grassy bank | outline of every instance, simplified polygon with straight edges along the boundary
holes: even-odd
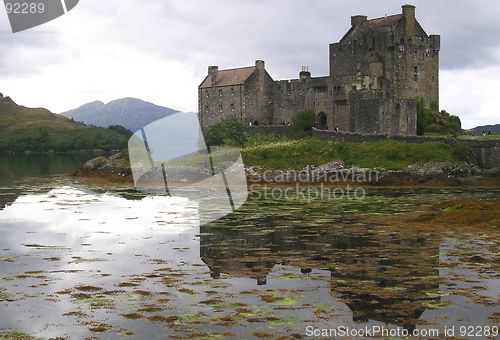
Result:
[[[451,145],[439,142],[432,142],[417,144],[393,141],[385,141],[358,143],[332,142],[311,138],[297,140],[274,136],[255,135],[250,136],[242,151],[246,165],[274,169],[301,169],[308,165],[321,165],[336,160],[341,160],[348,166],[392,169],[396,170],[403,169],[414,163],[463,161],[467,160],[467,149],[462,145]]]
[[[475,136],[463,135],[459,136],[459,139],[466,140],[477,140],[481,141],[494,140],[500,140],[500,134],[495,134],[491,135],[479,136]]]

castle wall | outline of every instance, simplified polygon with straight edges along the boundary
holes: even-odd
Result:
[[[406,39],[404,44],[398,46],[404,52],[399,52],[401,61],[400,65],[396,65],[401,69],[401,75],[402,79],[401,86],[401,98],[415,98],[422,97],[425,101],[425,105],[429,107],[434,104],[439,105],[439,51],[440,47],[439,36],[432,36],[428,38],[414,36]]]
[[[333,123],[333,100],[332,93],[333,89],[330,77],[325,77],[311,78],[310,77],[303,79],[299,79],[278,81],[274,83],[274,89],[273,94],[274,102],[273,109],[274,115],[273,124],[285,124],[291,121],[293,114],[300,110],[307,109],[311,109],[318,115],[323,112],[327,117],[329,127],[331,128]]]
[[[216,123],[225,117],[235,117],[241,120],[247,124],[253,123],[256,121],[262,124],[272,124],[272,116],[273,112],[272,107],[273,88],[274,82],[265,69],[264,63],[257,60],[255,70],[251,76],[242,84],[226,86],[219,86],[215,85],[207,88],[199,88],[199,105],[200,121],[203,128]],[[216,74],[217,70],[212,71]]]
[[[241,85],[234,85],[236,86],[222,87],[216,87],[199,89],[199,103],[200,123],[205,127],[218,122],[223,118],[229,116],[233,116],[241,119],[245,117],[244,96],[244,87]]]

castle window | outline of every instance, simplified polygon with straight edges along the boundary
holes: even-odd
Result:
[[[401,107],[400,103],[396,103],[395,110],[396,108],[396,114],[400,114],[401,112]]]
[[[221,112],[222,114],[223,110],[223,106],[221,105],[219,105],[219,112]]]
[[[222,98],[223,93],[222,89],[219,89],[219,96],[221,96]]]
[[[357,86],[355,85],[353,85],[352,88],[353,91],[356,91],[357,90]]]
[[[414,80],[417,81],[418,81],[419,77],[419,70],[418,66],[415,66],[414,69]]]
[[[233,97],[235,93],[234,88],[231,88],[231,94]]]
[[[206,97],[209,98],[209,93],[210,92],[206,91]]]
[[[231,111],[234,112],[235,110],[235,105],[233,104],[231,104]]]

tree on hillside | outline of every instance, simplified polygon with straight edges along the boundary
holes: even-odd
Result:
[[[132,131],[120,125],[112,125],[107,128],[108,130],[112,130],[124,135],[129,136],[129,137],[133,135]]]

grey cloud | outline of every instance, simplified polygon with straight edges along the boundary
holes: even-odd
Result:
[[[143,43],[158,48],[157,39],[167,42],[162,53],[189,61],[211,63],[236,66],[265,55],[270,63],[276,64],[280,62],[279,71],[287,74],[292,70],[297,70],[300,64],[311,64],[321,73],[327,72],[327,52],[329,43],[338,41],[349,28],[351,15],[366,14],[371,18],[400,13],[402,2],[394,0],[379,2],[357,0],[346,2],[320,0],[304,1],[294,0],[254,1],[250,2],[222,0],[214,0],[206,2],[182,1],[174,1],[166,2],[158,16],[159,23],[165,21],[163,25],[154,25],[149,36]],[[442,69],[483,67],[496,63],[495,54],[500,48],[500,27],[497,22],[500,15],[500,4],[496,1],[483,0],[475,3],[467,0],[433,2],[418,0],[413,2],[417,7],[417,18],[429,34],[442,34]],[[322,56],[324,60],[318,60],[318,56]]]
[[[207,66],[213,64],[224,68],[250,65],[257,59],[265,59],[270,72],[276,80],[296,77],[301,65],[309,65],[315,77],[328,74],[328,44],[339,40],[349,28],[351,15],[364,14],[371,18],[400,13],[403,0],[374,1],[366,0],[338,1],[326,0],[213,0],[207,1],[191,0],[123,1],[117,0],[84,0],[64,20],[69,20],[80,11],[88,17],[96,16],[95,25],[104,25],[99,35],[86,37],[78,54],[72,57],[85,59],[86,55],[85,43],[92,43],[92,52],[101,53],[116,46],[148,53],[161,59],[181,61],[189,65],[201,81],[207,72]],[[410,2],[417,6],[417,17],[428,34],[442,34],[442,69],[479,68],[497,64],[496,55],[500,49],[500,26],[497,21],[500,16],[500,3],[496,0],[478,0],[474,2],[467,0],[441,1],[415,0]],[[43,28],[15,34],[10,33],[7,21],[0,23],[0,76],[35,73],[47,66],[63,62],[69,57],[64,44],[60,39],[57,21],[51,26],[55,33],[45,33]]]
[[[62,52],[58,50],[59,43],[55,34],[50,32],[45,32],[36,30],[32,31],[27,31],[14,34],[6,30],[0,31],[0,76],[5,76],[31,74],[35,73],[54,63],[63,60]]]
[[[265,58],[268,63],[273,65],[279,77],[294,75],[301,65],[309,65],[317,75],[328,73],[328,44],[339,40],[350,27],[350,15],[365,14],[372,18],[401,12],[402,1],[398,0],[379,2],[360,0],[346,2],[323,0],[257,0],[253,1],[217,0],[206,1],[188,0],[154,1],[125,3],[114,1],[86,0],[73,11],[83,11],[112,20],[115,26],[112,31],[104,30],[99,39],[117,44],[121,44],[167,58],[181,60],[193,65],[197,72],[204,72],[208,64],[218,64],[222,67],[245,65],[257,58]],[[415,0],[418,19],[429,34],[442,34],[442,69],[481,67],[496,63],[495,54],[500,48],[500,27],[497,23],[500,15],[500,4],[495,0],[481,0],[474,2],[468,0],[448,1],[437,1]],[[42,48],[48,56],[58,57],[57,35],[43,34],[39,30],[13,35],[7,31],[7,22],[1,22],[0,47],[3,52],[0,58],[0,74],[36,71],[40,65],[48,65],[56,60],[45,60],[17,67],[10,61],[16,58],[9,51],[19,52]]]

